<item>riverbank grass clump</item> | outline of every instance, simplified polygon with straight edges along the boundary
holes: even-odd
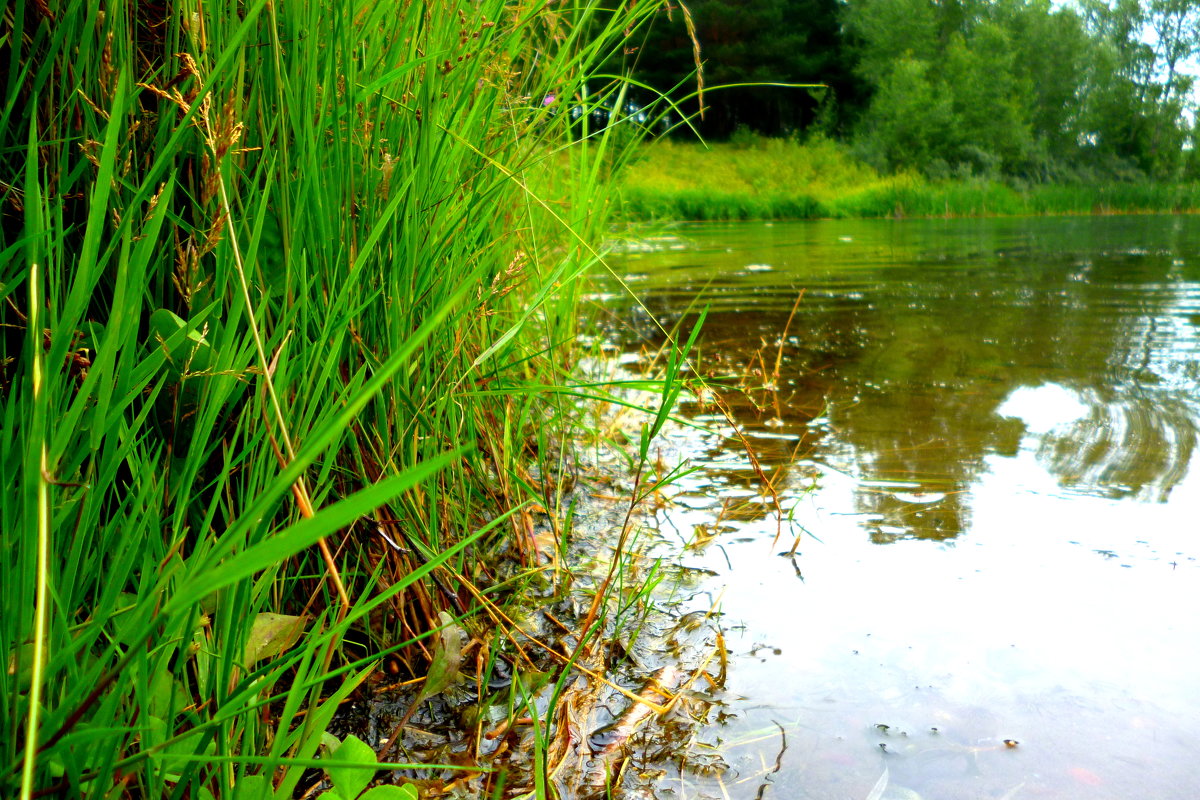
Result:
[[[884,175],[854,158],[848,146],[820,137],[805,143],[746,135],[725,143],[710,144],[661,140],[642,145],[623,177],[623,213],[630,220],[706,220],[964,216],[1164,212],[1200,210],[1200,185],[1123,182],[1092,184],[1035,184],[1021,186],[979,177],[933,181],[914,172]]]
[[[545,567],[568,513],[568,450],[580,389],[569,387],[579,276],[592,267],[608,207],[600,167],[614,138],[600,132],[581,148],[549,98],[583,96],[583,81],[616,54],[654,3],[625,4],[620,16],[586,5],[529,7],[491,0],[420,4],[219,2],[197,5],[74,1],[14,4],[0,18],[0,57],[7,66],[0,116],[0,489],[0,659],[0,796],[287,798],[306,791],[314,768],[377,769],[371,759],[321,760],[341,709],[386,673],[388,683],[471,688],[477,707],[468,752],[389,745],[388,756],[428,791],[461,779],[482,797],[503,793],[505,740],[499,720],[547,714],[523,688],[546,682],[505,616],[511,604],[554,594]],[[562,158],[566,152],[574,179],[551,181],[538,175]],[[545,792],[545,758],[531,764],[528,786]],[[552,199],[534,194],[529,185],[556,186]]]

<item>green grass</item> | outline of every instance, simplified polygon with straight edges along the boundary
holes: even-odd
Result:
[[[598,264],[594,248],[609,214],[605,179],[621,162],[625,136],[608,128],[569,148],[564,118],[539,102],[548,93],[570,98],[654,5],[639,1],[615,19],[589,3],[548,6],[445,0],[431,4],[215,2],[199,5],[65,2],[8,4],[0,18],[0,57],[6,65],[0,112],[0,573],[5,602],[0,628],[0,796],[27,798],[49,792],[85,797],[290,797],[336,710],[389,651],[418,678],[428,666],[421,644],[445,610],[487,640],[483,603],[504,604],[546,579],[522,511],[531,501],[565,517],[563,471],[579,390],[570,386],[579,276]],[[290,615],[269,638],[268,611]]]
[[[643,145],[622,177],[623,214],[630,220],[724,220],[912,216],[916,217],[1050,214],[1126,213],[1161,211],[1189,211],[1200,209],[1200,184],[1113,183],[1093,185],[1038,185],[1020,189],[999,181],[976,178],[935,182],[913,173],[883,175],[855,159],[845,146],[827,139],[806,143],[749,136],[724,144],[683,143],[663,140]]]

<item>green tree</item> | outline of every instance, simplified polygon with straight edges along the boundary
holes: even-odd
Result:
[[[1007,0],[996,7],[1012,43],[1013,53],[1011,69],[1026,98],[1026,112],[1032,140],[1024,170],[1028,177],[1041,180],[1061,178],[1078,157],[1082,124],[1079,98],[1092,44],[1077,13],[1065,10],[1055,10],[1049,0]]]
[[[997,21],[983,19],[970,34],[970,39],[956,31],[946,47],[940,82],[954,109],[955,128],[953,157],[961,165],[977,173],[988,174],[1000,169],[1009,172],[1017,171],[1028,161],[1033,135],[1029,122],[1031,99],[1027,91],[1029,85],[1015,71],[1016,55],[1009,31]]]
[[[1175,173],[1182,165],[1182,146],[1188,134],[1180,122],[1190,102],[1193,77],[1182,72],[1183,65],[1200,52],[1200,4],[1195,0],[1152,0],[1149,4],[1149,25],[1153,34],[1155,71],[1159,81],[1153,91],[1156,110],[1149,148],[1148,158],[1153,171],[1161,173]]]
[[[868,112],[869,122],[861,136],[869,151],[892,167],[923,169],[940,160],[955,147],[953,137],[957,127],[950,102],[930,78],[931,66],[927,61],[906,56],[900,58],[882,79]]]
[[[1084,93],[1084,114],[1085,138],[1096,159],[1156,177],[1174,177],[1184,164],[1183,146],[1190,136],[1184,113],[1192,106],[1190,96],[1193,79],[1183,68],[1190,58],[1200,53],[1200,4],[1193,0],[1151,0],[1145,4],[1131,0],[1083,0],[1081,6],[1087,27],[1093,38],[1095,56]]]
[[[935,176],[949,171],[1007,175],[1037,180],[1110,176],[1171,176],[1180,171],[1189,131],[1183,123],[1193,81],[1183,68],[1200,50],[1200,0],[1152,0],[1144,5],[1133,0],[1084,0],[1080,8],[1056,7],[1048,0],[849,0],[842,19],[859,43],[856,71],[874,91],[857,129],[857,142],[870,160],[883,167],[918,167]]]
[[[973,1],[937,3],[927,0],[857,0],[847,7],[846,24],[861,40],[858,72],[877,89],[859,127],[859,138],[869,156],[883,167],[918,167],[934,174],[952,170],[988,174],[999,170],[1016,172],[1029,160],[1032,144],[1030,79],[1018,70],[1015,38],[1000,7]]]
[[[846,4],[843,22],[855,38],[855,71],[873,88],[881,87],[895,69],[900,69],[902,60],[922,59],[927,61],[939,51],[939,6],[926,0],[858,0]]]

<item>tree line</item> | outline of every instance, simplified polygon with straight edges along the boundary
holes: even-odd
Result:
[[[690,0],[685,8],[664,8],[645,36],[626,50],[626,65],[641,84],[674,100],[703,137],[723,139],[745,129],[769,136],[818,135],[845,140],[864,161],[886,170],[916,169],[932,177],[987,175],[1042,181],[1191,178],[1200,172],[1191,152],[1194,60],[1200,53],[1200,0],[1079,0],[1068,6],[1041,0]],[[700,116],[692,32],[703,62],[704,114]]]

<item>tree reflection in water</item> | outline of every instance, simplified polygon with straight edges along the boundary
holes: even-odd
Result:
[[[804,459],[824,463],[859,479],[858,508],[873,539],[882,543],[900,538],[951,539],[970,527],[970,488],[991,456],[1010,456],[1029,448],[1068,492],[1164,502],[1186,473],[1197,443],[1199,264],[1194,257],[1200,240],[1176,217],[1132,220],[1008,220],[863,223],[850,237],[814,222],[800,229],[731,229],[729,246],[644,253],[628,257],[652,314],[672,320],[699,297],[712,305],[702,343],[701,371],[729,387],[726,396],[763,462],[796,488],[813,479]],[[1066,393],[1079,404],[1078,413],[1047,427],[1012,406],[1031,391],[1039,413]],[[713,460],[741,447],[735,438],[719,437],[710,443]],[[756,477],[749,467],[724,472],[730,482],[752,488]],[[780,342],[796,292],[806,292],[785,341]],[[777,355],[782,368],[779,381],[768,380]],[[745,513],[768,513],[760,503]]]

